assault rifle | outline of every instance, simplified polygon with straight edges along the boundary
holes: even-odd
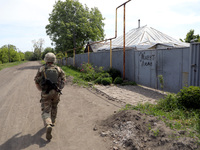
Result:
[[[49,79],[45,79],[45,85],[47,85],[47,88],[46,93],[50,93],[48,92],[53,89],[61,94],[62,94],[60,87],[59,89],[58,86],[54,83],[52,83]]]
[[[60,88],[58,88],[58,86],[54,83],[52,83],[52,81],[48,79],[46,75],[45,70],[43,71],[44,75],[44,79],[43,82],[44,80],[43,85],[47,85],[47,88],[46,93],[50,93],[48,92],[53,89],[60,93],[61,95],[62,93]]]

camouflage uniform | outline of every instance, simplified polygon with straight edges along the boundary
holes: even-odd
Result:
[[[40,101],[41,103],[42,117],[45,126],[50,125],[54,125],[57,114],[57,106],[60,100],[60,93],[53,89],[48,92],[47,91],[47,87],[42,87],[42,85],[41,85],[44,75],[45,66],[47,68],[48,68],[52,67],[57,68],[58,74],[58,82],[57,86],[61,89],[63,88],[65,83],[64,83],[66,79],[65,78],[65,74],[63,70],[59,67],[53,64],[48,64],[48,63],[40,67],[35,77],[35,83],[40,85],[42,89],[41,95],[41,99]]]

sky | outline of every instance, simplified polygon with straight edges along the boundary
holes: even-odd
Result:
[[[200,0],[169,0],[165,1],[159,0],[132,0],[126,4],[126,32],[134,28],[138,28],[138,19],[140,19],[140,26],[146,25],[164,33],[176,39],[184,39],[187,33],[192,29],[195,31],[195,34],[200,34]],[[46,34],[45,26],[50,23],[48,22],[49,14],[53,11],[53,6],[57,0],[0,0],[0,48],[4,45],[11,44],[16,46],[18,50],[24,52],[29,51],[33,51],[33,40],[37,41],[42,38],[45,42],[43,48],[52,47],[50,38]],[[105,19],[104,22],[105,23],[104,30],[106,35],[105,39],[115,37],[115,11],[118,6],[127,1],[128,0],[79,0],[79,2],[91,8],[97,7],[100,11]],[[124,7],[120,7],[118,10],[117,22],[118,26],[117,32],[119,36],[123,34],[123,17]]]

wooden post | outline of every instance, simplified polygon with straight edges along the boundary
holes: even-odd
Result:
[[[67,65],[67,52],[65,52],[66,62],[66,67]]]
[[[89,53],[90,48],[89,50],[89,43],[88,46],[88,65],[90,61],[89,59],[89,55],[90,51]]]
[[[75,68],[75,47],[73,50],[73,65]]]

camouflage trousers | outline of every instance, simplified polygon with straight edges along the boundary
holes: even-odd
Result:
[[[45,91],[42,91],[41,95],[41,99],[40,103],[41,101],[42,118],[44,122],[45,127],[46,126],[50,124],[55,123],[55,121],[57,114],[57,106],[60,100],[60,93],[56,92],[55,90],[51,90],[47,95]]]

